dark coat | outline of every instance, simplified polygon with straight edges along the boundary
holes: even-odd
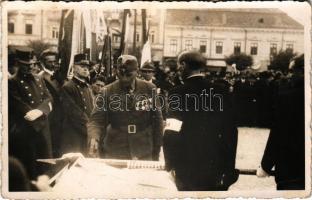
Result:
[[[48,116],[52,107],[52,99],[43,79],[37,76],[20,74],[22,73],[17,73],[14,77],[10,79],[8,84],[9,92],[9,154],[19,159],[25,167],[30,178],[34,178],[43,172],[36,161],[39,158],[49,158],[52,156],[51,137],[49,129]],[[31,122],[23,119],[27,112],[34,109],[38,109],[42,111],[43,115],[37,119]]]
[[[63,119],[63,115],[62,108],[60,100],[60,92],[61,86],[59,82],[51,76],[48,72],[44,71],[41,75],[53,99],[53,109],[48,118],[49,122],[51,135],[52,143],[53,157],[58,157],[60,156],[59,152],[60,148],[60,139],[62,128],[61,124],[62,124]]]
[[[304,123],[305,125],[304,116],[304,82],[303,78],[293,77],[293,78],[279,82],[277,85],[274,108],[274,120],[263,157],[261,164],[263,169],[270,174],[273,174],[271,170],[275,165],[275,180],[277,184],[277,189],[304,189],[305,179],[305,139]]]
[[[91,113],[93,108],[93,99],[92,92],[88,84],[80,81],[74,77],[73,79],[69,81],[64,84],[61,90],[61,102],[63,110],[63,120],[62,127],[63,127],[61,139],[61,154],[72,152],[79,152],[86,155],[87,141],[87,125]]]
[[[105,98],[105,106],[106,110],[103,110],[103,106],[99,106],[93,113],[88,128],[88,132],[91,138],[99,139],[102,150],[102,156],[107,158],[124,159],[158,160],[159,156],[160,148],[162,141],[163,121],[161,111],[158,109],[148,111],[142,107],[142,100],[148,98],[152,98],[152,90],[156,90],[155,86],[152,84],[142,80],[136,79],[135,88],[129,99],[126,94],[130,95],[127,91],[123,90],[118,80],[107,86],[104,89],[100,95]],[[136,126],[136,133],[129,133],[128,127],[133,125]],[[117,110],[118,104],[113,104],[119,96],[121,104],[120,110]],[[142,99],[139,99],[140,95]]]
[[[220,84],[216,84],[212,85],[205,80],[200,76],[196,76],[186,80],[184,85],[175,88],[169,92],[169,111],[167,119],[174,118],[183,122],[180,132],[175,132],[171,130],[165,130],[164,139],[164,151],[166,166],[167,170],[174,170],[176,174],[176,182],[178,190],[225,190],[238,179],[235,169],[235,163],[237,140],[237,129],[235,125],[232,113],[232,108],[227,88]],[[214,94],[219,94],[223,96],[223,111],[220,111],[220,100],[212,96],[212,101],[208,95],[206,100],[209,110],[203,108],[202,106],[205,101],[200,97],[204,89],[209,94],[211,88]],[[170,99],[173,95],[181,97],[179,111],[173,108]],[[199,96],[197,102],[192,98],[185,99],[188,94]],[[197,109],[194,106],[195,104],[199,105]],[[211,101],[211,107],[208,105]]]

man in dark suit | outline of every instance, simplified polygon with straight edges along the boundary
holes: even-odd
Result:
[[[93,98],[91,89],[87,81],[89,74],[90,62],[86,58],[86,54],[77,54],[74,58],[74,63],[73,67],[74,73],[74,77],[63,85],[60,96],[61,96],[61,102],[62,106],[63,116],[61,143],[61,153],[79,152],[85,155],[87,154],[87,124],[91,113],[93,108]]]
[[[169,91],[169,111],[166,123],[164,138],[164,153],[166,165],[166,169],[173,172],[178,190],[183,191],[227,190],[229,186],[237,180],[238,176],[235,170],[235,163],[237,140],[237,129],[234,122],[228,91],[229,90],[222,85],[217,84],[213,85],[208,82],[201,73],[202,69],[205,65],[205,59],[198,51],[189,51],[181,53],[178,59],[179,69],[184,80],[184,85],[181,85]]]
[[[40,77],[31,73],[34,66],[37,62],[35,59],[33,50],[27,47],[15,49],[18,62],[18,72],[9,81],[8,85],[9,107],[9,155],[19,159],[25,167],[30,179],[36,180],[37,176],[43,174],[43,170],[36,161],[36,159],[43,158],[51,158],[52,156],[51,137],[49,129],[48,116],[52,109],[52,98],[45,84],[44,80]]]
[[[106,158],[123,159],[158,160],[160,151],[163,127],[163,123],[160,108],[153,106],[154,99],[153,96],[153,90],[156,94],[156,88],[153,84],[137,79],[138,69],[137,59],[133,56],[127,55],[123,55],[118,58],[117,63],[117,72],[118,80],[106,86],[103,90],[101,94],[96,97],[96,107],[92,115],[88,128],[88,132],[90,136],[90,147],[92,151],[100,145],[101,151],[101,156]]]
[[[57,53],[51,50],[48,49],[42,52],[40,57],[42,69],[43,69],[39,74],[43,79],[49,91],[53,98],[53,111],[50,113],[49,118],[50,129],[52,140],[53,153],[53,157],[59,157],[60,155],[59,151],[60,149],[60,137],[62,129],[61,125],[63,120],[62,116],[63,116],[61,104],[60,99],[60,93],[61,85],[57,80],[55,77],[58,72],[57,73],[58,67],[58,65],[56,61],[56,57]]]
[[[293,72],[291,77],[282,79],[278,82],[275,96],[274,111],[274,119],[263,157],[261,162],[261,166],[257,171],[258,177],[263,177],[271,175],[274,175],[277,186],[277,190],[305,190],[305,142],[304,93],[304,66],[303,55],[295,60],[296,65],[292,68]],[[275,167],[274,171],[271,170]]]

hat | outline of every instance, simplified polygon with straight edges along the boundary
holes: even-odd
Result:
[[[17,61],[21,63],[30,65],[38,62],[37,61],[37,60],[34,54],[34,52],[32,48],[26,47],[19,47],[17,48],[16,49],[16,57]]]
[[[138,63],[136,57],[135,57],[131,55],[121,55],[117,60],[117,68],[120,69],[126,70],[126,71],[130,72],[134,71],[138,69]]]
[[[141,68],[141,71],[153,71],[154,73],[155,69],[154,64],[151,62],[145,62]]]
[[[57,54],[57,52],[50,49],[48,49],[44,50],[40,55],[41,60],[42,59],[48,56],[56,56]]]
[[[87,66],[90,67],[91,65],[91,64],[87,57],[87,54],[76,54],[74,57],[74,64],[77,65]]]
[[[170,67],[168,68],[172,71],[176,71],[177,69],[177,61],[174,59],[170,59],[170,58],[166,60],[165,61],[164,65]]]

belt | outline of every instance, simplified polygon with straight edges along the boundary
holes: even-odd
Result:
[[[121,125],[111,124],[113,125],[111,125],[113,129],[116,129],[127,132],[130,134],[134,134],[138,131],[141,131],[146,129],[150,127],[150,125],[135,124]]]

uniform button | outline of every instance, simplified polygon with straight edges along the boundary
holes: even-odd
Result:
[[[34,104],[34,101],[31,101],[31,104]]]
[[[223,136],[220,134],[218,134],[218,137],[221,138]]]
[[[39,85],[40,89],[42,86],[43,85]]]
[[[256,102],[256,99],[253,99],[253,102]]]
[[[28,96],[31,97],[33,95],[29,93]]]
[[[85,111],[87,108],[85,105],[84,107]]]
[[[39,81],[39,79],[36,79],[36,81]]]
[[[79,93],[83,94],[83,92],[81,92]]]
[[[19,82],[24,83],[24,81],[22,80]]]
[[[30,87],[26,86],[25,85],[25,89],[28,89]]]
[[[41,92],[41,96],[42,95],[45,93]]]
[[[84,99],[83,97],[83,101],[86,101],[85,97]]]

